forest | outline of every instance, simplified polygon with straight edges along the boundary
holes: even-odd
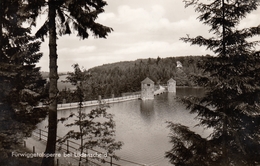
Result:
[[[83,75],[82,77],[84,82],[85,92],[85,100],[96,100],[100,94],[103,98],[110,98],[114,93],[114,96],[120,96],[134,93],[135,92],[139,92],[141,89],[141,81],[148,77],[154,81],[156,85],[165,85],[170,78],[173,78],[176,82],[177,86],[198,86],[196,82],[192,78],[194,75],[203,75],[203,70],[198,67],[209,55],[205,56],[194,56],[172,57],[162,58],[158,57],[155,59],[151,58],[145,59],[140,59],[133,61],[127,61],[114,63],[110,64],[106,64],[92,68],[88,70],[81,69],[77,64],[77,70],[81,71]],[[63,87],[59,94],[59,104],[66,99],[66,102],[76,102],[77,100],[72,89],[68,87]],[[177,60],[182,64],[182,67],[177,67]],[[68,72],[69,76],[72,73]]]

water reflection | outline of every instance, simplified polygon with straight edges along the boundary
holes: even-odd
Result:
[[[140,106],[141,117],[149,124],[150,123],[153,121],[155,113],[154,108],[154,100],[144,100],[146,101],[141,101]]]

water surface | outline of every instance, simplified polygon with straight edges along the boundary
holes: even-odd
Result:
[[[166,93],[156,96],[154,100],[140,101],[142,100],[136,100],[118,103],[110,104],[110,108],[107,109],[108,112],[114,114],[114,119],[116,123],[116,139],[125,142],[121,150],[115,153],[122,158],[142,164],[164,166],[170,165],[168,159],[164,158],[165,152],[171,149],[168,136],[170,131],[167,127],[166,121],[170,121],[188,126],[192,130],[205,137],[205,136],[209,135],[209,131],[205,131],[201,128],[194,126],[199,122],[194,119],[195,115],[191,114],[186,109],[184,105],[176,100],[176,96],[179,97],[191,95],[195,95],[200,96],[204,93],[203,89],[187,88],[177,88],[177,94],[171,93]],[[77,112],[76,108],[71,110],[66,110],[58,111],[58,117],[67,117],[72,112]],[[65,135],[67,131],[73,129],[65,127],[61,124],[58,124],[58,135],[61,136]],[[47,130],[45,127],[47,123],[47,120],[45,120],[37,126],[39,128]],[[96,107],[88,107],[83,110],[88,111]],[[132,165],[125,163],[121,165]]]

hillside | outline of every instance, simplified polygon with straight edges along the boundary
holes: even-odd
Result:
[[[166,84],[169,79],[172,78],[176,80],[178,86],[197,86],[190,78],[191,75],[195,75],[202,74],[202,71],[198,69],[197,64],[203,60],[204,56],[187,56],[185,57],[174,57],[151,59],[153,58],[145,59],[140,59],[133,61],[127,61],[114,63],[110,64],[106,64],[92,68],[88,70],[92,77],[86,81],[88,86],[88,93],[85,95],[96,98],[96,96],[101,95],[104,97],[109,97],[112,93],[119,97],[122,93],[129,92],[133,92],[140,91],[141,87],[140,85],[142,80],[143,80],[147,77],[151,78],[156,84]],[[182,67],[177,67],[177,61],[181,62]]]
[[[185,57],[174,57],[151,59],[153,58],[145,59],[140,59],[133,61],[126,61],[108,64],[106,64],[92,68],[87,71],[82,71],[85,79],[83,84],[84,88],[84,93],[85,100],[90,100],[97,99],[100,94],[104,98],[108,98],[112,96],[113,93],[116,96],[120,96],[124,93],[132,94],[130,92],[137,92],[141,90],[141,81],[148,77],[154,81],[156,85],[161,84],[159,85],[167,84],[168,79],[173,78],[176,82],[177,86],[197,86],[196,82],[192,81],[191,76],[196,75],[201,75],[204,73],[198,68],[198,64],[202,62],[206,57],[204,56],[187,56]],[[75,86],[74,86],[69,83],[62,82],[65,81],[67,76],[63,73],[59,75],[58,86],[60,91],[59,96],[59,103],[61,103],[65,98],[67,102],[73,102],[77,101],[77,97],[74,93]],[[177,62],[182,65],[177,66]]]

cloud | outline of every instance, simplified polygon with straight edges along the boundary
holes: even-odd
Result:
[[[260,11],[249,14],[246,18],[246,19],[241,20],[241,22],[238,27],[239,27],[239,29],[251,27],[258,26],[260,23],[260,18],[259,16],[260,12],[258,12]]]
[[[111,13],[103,13],[98,16],[98,20],[102,21],[101,22],[110,20],[115,18],[116,17],[114,13],[110,12]]]
[[[189,55],[189,53],[192,49],[195,53],[197,50],[201,50],[199,51],[205,53],[210,53],[204,47],[194,46],[189,46],[191,45],[183,42],[176,41],[171,43],[160,41],[148,41],[146,42],[142,42],[136,43],[127,47],[123,49],[116,50],[113,54],[114,55],[122,55],[141,56],[150,57],[154,58],[158,56],[159,55],[163,57],[165,57],[165,55],[172,56]]]
[[[65,54],[71,53],[72,55],[75,54],[83,54],[88,52],[92,52],[96,50],[97,49],[96,46],[79,46],[81,47],[71,48],[73,49],[69,48],[62,48],[57,51],[62,54],[63,53],[67,53]]]
[[[140,38],[146,34],[152,35],[157,34],[157,36],[163,33],[168,33],[168,35],[173,35],[177,36],[181,32],[184,34],[198,32],[198,29],[203,30],[200,32],[204,32],[208,30],[203,24],[196,19],[198,15],[191,15],[187,17],[176,17],[177,12],[173,15],[169,15],[166,11],[164,6],[158,5],[153,5],[149,7],[145,8],[139,7],[133,7],[126,5],[122,5],[118,7],[118,8],[116,13],[111,16],[110,24],[115,30],[115,32],[123,32],[134,33],[139,34]]]
[[[130,54],[150,52],[154,52],[161,53],[165,52],[172,51],[174,47],[173,46],[172,44],[166,42],[156,41],[148,41],[146,42],[141,42],[133,44],[130,46],[129,47],[117,50],[113,53],[118,54]]]
[[[157,58],[158,56],[162,58],[169,57],[181,56],[194,55],[201,55],[212,54],[211,50],[206,50],[206,47],[201,47],[194,45],[191,46],[189,43],[184,43],[184,42],[177,39],[174,39],[170,40],[161,40],[145,41],[141,41],[134,43],[121,44],[120,49],[117,50],[112,53],[113,57],[118,56],[120,56],[124,58],[123,60],[134,60],[142,58]],[[119,62],[119,57],[118,60]]]
[[[158,27],[158,21],[164,17],[165,13],[164,7],[157,5],[152,6],[149,10],[145,10],[144,8],[132,8],[129,6],[123,5],[125,6],[119,6],[117,20],[120,25],[128,25],[127,28],[133,30],[143,30],[151,28],[155,28]]]
[[[58,61],[59,71],[63,71],[74,70],[70,66],[74,63],[79,63],[79,65],[88,68],[107,63],[110,63],[127,60],[132,60],[151,57],[152,58],[161,57],[193,55],[204,55],[211,52],[202,47],[196,46],[190,46],[190,44],[179,40],[182,37],[186,37],[186,33],[191,37],[195,37],[199,35],[206,37],[212,37],[213,35],[208,33],[209,27],[204,25],[197,18],[200,13],[196,13],[192,7],[184,8],[184,4],[182,1],[168,0],[159,1],[143,0],[133,0],[129,1],[123,0],[107,0],[109,5],[105,7],[105,12],[99,15],[97,22],[115,29],[112,33],[108,35],[107,39],[100,39],[94,38],[90,33],[90,37],[86,40],[80,40],[75,34],[59,37],[58,44]],[[260,9],[248,15],[246,19],[241,22],[241,27],[247,27],[259,25],[260,20],[259,13]],[[48,70],[48,57],[49,53],[48,44],[48,39],[46,42],[42,44],[41,50],[44,54],[44,55],[39,64],[44,70]],[[39,21],[45,21],[44,17]]]

